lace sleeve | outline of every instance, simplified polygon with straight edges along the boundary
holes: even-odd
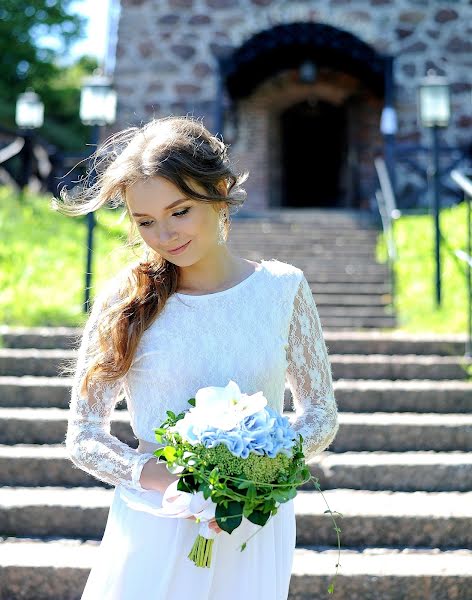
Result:
[[[90,385],[88,395],[80,395],[80,384],[89,362],[91,342],[97,334],[97,326],[104,301],[97,299],[85,326],[78,354],[75,376],[72,387],[65,444],[70,458],[75,465],[99,479],[115,486],[119,484],[140,491],[145,491],[139,481],[143,465],[151,458],[157,459],[152,453],[140,453],[110,434],[110,419],[123,385],[123,379],[112,382],[96,382]]]
[[[303,274],[294,300],[293,309],[289,331],[287,351],[287,380],[292,393],[295,414],[291,421],[293,429],[303,437],[303,447],[306,460],[308,460],[328,447],[336,435],[339,425],[337,415],[337,407],[333,390],[331,367],[315,301],[309,285]]]

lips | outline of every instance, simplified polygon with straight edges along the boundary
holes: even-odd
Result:
[[[174,253],[185,248],[190,242],[190,241],[185,244],[174,249],[168,251],[171,253]]]

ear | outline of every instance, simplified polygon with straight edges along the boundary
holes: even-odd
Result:
[[[224,196],[227,196],[228,193],[226,181],[224,179],[220,181],[216,186],[220,194]]]

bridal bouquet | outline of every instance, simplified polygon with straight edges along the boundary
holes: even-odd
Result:
[[[178,480],[169,486],[164,494],[162,516],[195,516],[201,524],[200,531],[188,556],[198,567],[210,567],[213,540],[216,535],[207,525],[210,520],[215,519],[220,528],[230,534],[241,524],[243,516],[256,525],[264,526],[271,515],[275,515],[279,505],[295,497],[299,486],[312,479],[302,451],[302,435],[297,438],[287,418],[269,407],[262,391],[251,395],[243,394],[236,383],[231,379],[226,387],[207,387],[199,389],[194,397],[188,401],[192,408],[176,416],[172,411],[167,411],[168,419],[158,428],[154,429],[156,440],[165,446],[155,451],[154,455],[165,460],[169,471],[178,476]],[[172,503],[167,500],[177,494],[177,500]],[[246,546],[247,540],[241,547],[241,552]]]

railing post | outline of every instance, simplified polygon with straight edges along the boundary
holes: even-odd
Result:
[[[435,279],[436,305],[438,309],[441,305],[441,257],[440,253],[441,247],[440,218],[440,209],[441,205],[440,198],[440,184],[439,161],[439,127],[435,125],[431,128],[433,140],[433,207],[435,238]]]
[[[470,262],[467,262],[467,268],[466,272],[467,280],[468,302],[468,336],[466,341],[465,356],[472,359],[472,286],[471,273],[472,267]],[[472,254],[472,242],[471,237],[472,233],[471,231],[472,227],[471,220],[471,205],[472,197],[466,193],[465,196],[465,200],[467,204],[467,253],[469,257],[469,261]]]
[[[93,236],[95,225],[95,216],[94,211],[87,213],[87,232],[86,255],[85,286],[85,290],[83,310],[87,313],[90,309],[90,294],[92,275],[93,243]],[[94,152],[98,144],[99,138],[99,125],[95,124],[92,127],[92,147]],[[90,180],[92,185],[95,181],[96,175],[95,167],[91,166]]]

